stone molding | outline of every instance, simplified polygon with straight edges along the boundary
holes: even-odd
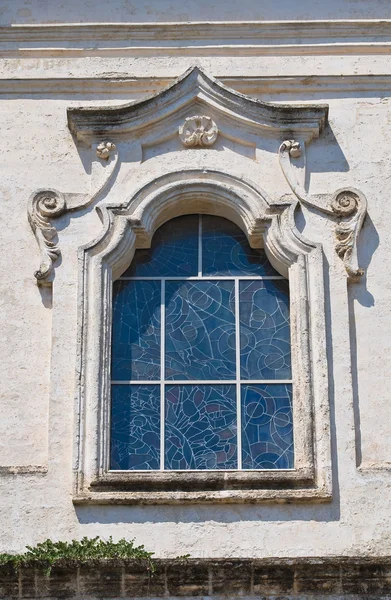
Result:
[[[367,211],[367,202],[365,196],[355,188],[348,188],[340,189],[329,195],[323,195],[321,201],[316,196],[310,196],[298,181],[292,168],[291,159],[299,158],[304,151],[304,147],[294,140],[287,140],[280,145],[279,152],[280,164],[285,177],[294,194],[303,205],[311,208],[315,208],[322,213],[336,220],[335,233],[336,240],[335,247],[337,254],[342,260],[349,278],[353,280],[358,278],[364,274],[364,270],[358,266],[357,249],[358,237],[365,219]]]
[[[52,284],[54,273],[54,263],[61,257],[61,251],[58,243],[56,227],[52,224],[52,219],[60,217],[65,213],[79,210],[90,205],[105,188],[108,184],[115,170],[118,160],[118,153],[96,189],[92,194],[72,194],[62,193],[54,189],[39,189],[31,195],[28,205],[28,219],[37,240],[41,256],[40,266],[34,273],[38,285],[48,286]],[[108,142],[97,146],[96,152],[98,157],[106,163],[111,155],[115,152],[115,145]]]
[[[68,109],[68,127],[78,142],[90,143],[91,138],[98,136],[110,139],[117,135],[134,135],[138,132],[153,128],[162,123],[175,113],[185,110],[190,100],[215,107],[226,118],[242,126],[246,131],[250,131],[262,136],[281,140],[281,136],[291,134],[301,139],[306,143],[319,136],[328,121],[328,106],[320,104],[297,104],[293,105],[268,103],[252,98],[244,96],[225,86],[207,74],[198,65],[189,69],[170,86],[160,93],[147,97],[141,101],[113,107],[72,107]]]
[[[48,56],[109,55],[120,48],[122,55],[147,56],[163,54],[173,56],[209,56],[212,50],[214,55],[227,55],[258,56],[310,55],[389,54],[391,41],[391,20],[379,19],[348,20],[219,22],[137,23],[48,24],[42,25],[26,24],[0,28],[1,56]]]
[[[280,598],[287,600],[311,600],[315,597],[324,600],[346,599],[351,600],[388,600],[391,596],[391,556],[378,557],[332,556],[333,557],[279,558],[256,559],[246,558],[218,558],[158,559],[154,561],[156,570],[152,575],[143,561],[121,560],[100,560],[90,564],[80,564],[75,561],[65,561],[53,567],[50,575],[45,574],[44,567],[32,564],[20,567],[18,572],[7,566],[0,567],[0,597],[5,600],[17,598],[45,598],[53,600],[57,598],[81,599],[102,597],[107,598],[238,598],[273,600]]]
[[[74,449],[74,503],[118,504],[225,502],[231,503],[329,501],[332,497],[323,255],[321,246],[305,238],[295,227],[295,213],[300,203],[322,212],[336,223],[337,251],[343,260],[349,277],[356,278],[360,275],[356,252],[357,239],[366,211],[366,200],[359,191],[349,188],[318,197],[309,196],[296,179],[291,162],[305,155],[305,146],[320,135],[327,123],[328,107],[324,105],[288,105],[267,103],[244,96],[226,87],[195,66],[164,91],[138,102],[117,106],[69,108],[68,124],[76,143],[90,149],[94,176],[94,193],[74,195],[39,189],[30,199],[29,218],[41,249],[42,259],[37,278],[39,283],[50,284],[53,278],[53,263],[60,254],[56,239],[55,218],[66,211],[75,211],[99,199],[97,210],[102,222],[102,231],[96,239],[79,250],[78,329],[75,444]],[[113,473],[109,471],[110,384],[109,380],[112,282],[129,266],[136,248],[149,248],[154,231],[167,220],[180,215],[199,212],[219,215],[232,220],[245,232],[252,248],[264,247],[270,261],[279,272],[290,279],[294,386],[294,423],[295,469],[288,471],[227,474],[213,474],[205,479],[202,474],[154,472],[153,477],[136,473]],[[180,146],[177,129],[199,114],[219,132],[215,147],[194,149]],[[236,153],[242,144],[267,152],[269,163],[238,155],[241,161],[246,161],[252,179],[246,180],[234,161],[220,162],[220,167],[211,169],[230,140],[234,140]],[[278,162],[295,197],[274,197],[260,188],[257,182],[264,179],[270,181],[270,167],[284,181]],[[169,153],[171,147],[180,155],[181,169],[173,170]],[[141,174],[140,187],[132,187],[129,178],[129,163],[136,177]],[[141,164],[148,160],[151,155],[151,169]],[[118,160],[122,153],[126,158],[124,164]],[[150,149],[152,154],[144,155],[144,149]]]
[[[391,75],[383,74],[345,74],[347,75],[273,76],[224,76],[218,77],[218,81],[240,93],[256,96],[262,94],[280,94],[284,93],[295,94],[302,98],[304,89],[306,95],[311,94],[323,95],[335,92],[341,94],[355,91],[366,92],[370,91],[378,94],[391,93]],[[62,94],[73,96],[77,94],[103,94],[108,97],[118,94],[128,94],[132,97],[143,97],[152,92],[156,93],[173,84],[176,78],[171,77],[129,77],[119,74],[114,77],[56,77],[0,79],[0,95],[18,95],[23,94],[29,97],[43,93],[55,96]]]
[[[236,127],[241,126],[247,131],[268,138],[280,139],[284,134],[293,133],[306,143],[319,136],[327,121],[328,107],[324,105],[286,105],[267,103],[240,95],[207,75],[196,65],[190,69],[172,85],[159,94],[151,96],[142,101],[115,107],[98,108],[94,107],[72,108],[68,109],[68,125],[77,141],[91,145],[93,138],[98,159],[104,162],[116,152],[116,145],[111,140],[113,136],[134,135],[138,132],[146,133],[153,128],[154,131],[166,125],[173,116],[187,107],[190,99],[194,102],[213,104],[214,111],[219,110],[222,118],[232,120]],[[89,195],[78,195],[78,200],[56,190],[39,190],[31,196],[28,206],[28,218],[37,240],[41,254],[41,265],[34,273],[39,285],[50,285],[53,279],[53,265],[61,255],[57,240],[57,231],[52,222],[53,218],[60,217],[66,212],[75,211],[90,205],[106,187],[114,172],[118,161],[118,152],[104,177],[95,191]],[[212,131],[211,135],[202,135],[197,144],[207,146],[217,138],[218,128],[210,116],[201,117],[207,120]],[[185,123],[189,123],[195,116],[185,118]],[[179,129],[181,134],[183,123]]]
[[[331,477],[327,362],[325,344],[323,261],[321,248],[300,235],[294,224],[295,203],[273,201],[259,186],[227,172],[206,169],[190,170],[180,169],[152,179],[121,204],[103,204],[98,208],[103,225],[103,232],[93,243],[81,249],[79,259],[81,281],[78,302],[80,309],[79,324],[81,333],[78,370],[79,383],[76,410],[74,503],[114,504],[239,503],[298,501],[327,501],[331,499]],[[107,366],[110,362],[111,302],[112,283],[130,263],[136,248],[149,248],[154,230],[167,220],[191,212],[201,212],[223,216],[237,223],[246,233],[252,247],[264,247],[273,266],[290,280],[294,387],[294,423],[295,469],[291,470],[209,474],[155,472],[151,474],[109,472],[110,377]],[[309,339],[315,340],[309,353]]]

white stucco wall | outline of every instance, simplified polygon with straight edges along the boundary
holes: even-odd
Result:
[[[77,52],[55,48],[55,42],[14,43],[8,37],[0,51],[0,122],[2,157],[0,192],[2,231],[0,240],[1,304],[0,390],[1,401],[0,472],[0,551],[17,551],[46,538],[69,539],[95,535],[134,538],[159,556],[255,556],[387,555],[391,549],[391,422],[389,399],[391,342],[390,279],[391,233],[390,228],[391,72],[387,44],[391,43],[391,35],[383,32],[377,40],[381,49],[350,49],[340,38],[338,49],[281,52],[283,40],[275,41],[267,54],[258,48],[259,39],[251,51],[238,47],[223,51],[212,48],[173,53],[165,51],[159,40],[154,51],[129,50],[130,43],[116,42],[114,51],[79,43]],[[57,268],[53,291],[37,287],[33,274],[39,263],[39,250],[27,219],[27,198],[39,187],[78,193],[87,191],[91,181],[67,126],[66,108],[73,105],[114,104],[139,99],[181,74],[197,60],[211,74],[255,96],[268,101],[329,103],[329,128],[307,148],[307,189],[313,194],[331,192],[343,186],[355,186],[367,196],[368,214],[359,243],[359,258],[367,273],[359,282],[346,284],[346,276],[329,237],[324,238],[325,218],[305,209],[297,224],[309,239],[323,243],[328,270],[326,278],[330,379],[331,434],[333,467],[333,501],[325,504],[184,506],[74,506],[72,502],[72,465],[77,325],[76,248],[98,235],[101,225],[94,208],[60,219],[59,228],[63,262]],[[87,2],[14,1],[0,4],[0,18],[3,25],[48,23],[283,20],[336,19],[384,19],[390,16],[390,3],[378,1],[280,2],[206,2],[176,1],[91,3]],[[272,191],[278,194],[290,193],[282,178]],[[128,78],[123,85],[109,86],[106,78]],[[28,466],[48,468],[47,473],[28,472]],[[15,467],[26,473],[12,473]]]

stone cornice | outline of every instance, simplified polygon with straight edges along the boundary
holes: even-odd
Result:
[[[324,599],[347,598],[373,599],[389,598],[391,593],[391,581],[389,575],[391,567],[391,556],[380,557],[333,556],[331,557],[279,558],[252,559],[248,558],[224,558],[156,559],[153,575],[143,561],[129,560],[96,560],[91,563],[80,563],[76,561],[64,561],[53,567],[50,574],[45,573],[45,565],[32,563],[19,567],[18,573],[10,566],[0,566],[0,596],[5,600],[13,598],[117,598],[206,598],[236,597],[272,599],[279,597],[304,600],[317,597]]]
[[[325,20],[321,21],[262,21],[232,22],[114,23],[15,25],[0,28],[0,55],[8,56],[63,55],[107,55],[120,49],[122,53],[141,56],[160,55],[208,55],[212,54],[271,55],[389,54],[391,43],[391,20]]]
[[[261,101],[238,93],[222,84],[208,75],[198,65],[189,69],[170,86],[156,95],[152,95],[138,102],[106,107],[68,107],[68,127],[76,139],[107,136],[132,132],[145,128],[146,124],[152,125],[164,120],[170,115],[181,110],[191,100],[196,98],[201,102],[213,103],[216,109],[225,113],[230,119],[267,137],[281,138],[284,132],[302,136],[307,142],[317,137],[326,125],[328,116],[328,106],[320,104],[275,104]]]
[[[337,94],[350,93],[354,91],[379,93],[383,92],[390,93],[391,87],[391,74],[368,74],[364,75],[340,74],[342,75],[284,76],[258,76],[248,77],[228,76],[218,77],[219,82],[241,93],[252,95],[263,94],[278,94],[283,93],[296,94],[302,97],[312,94]],[[119,75],[112,77],[99,76],[95,77],[66,77],[14,78],[0,79],[0,95],[18,95],[22,94],[32,96],[40,94],[53,95],[98,94],[108,96],[119,94],[128,94],[132,97],[144,96],[150,93],[156,93],[175,82],[175,77],[128,77]]]
[[[342,41],[348,38],[360,38],[364,35],[368,42],[383,42],[391,37],[391,19],[384,20],[372,19],[354,20],[259,21],[203,22],[121,23],[75,23],[53,24],[23,24],[0,27],[0,42],[22,42],[51,41],[58,42],[63,41],[106,40],[106,42],[125,41],[187,40],[192,39],[218,41],[235,40],[237,37],[247,41],[261,40],[265,43],[270,40],[270,44],[283,40],[285,44],[294,39],[296,43],[298,37],[304,40],[322,39],[331,41],[336,40]]]

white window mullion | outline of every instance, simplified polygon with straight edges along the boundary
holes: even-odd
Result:
[[[160,470],[164,471],[165,436],[165,281],[163,278],[161,281],[161,334],[160,338],[161,344],[160,369],[160,445]]]
[[[228,384],[232,385],[236,384],[237,380],[231,380],[222,379],[218,380],[170,380],[167,382],[171,385],[228,385]],[[239,383],[252,385],[253,384],[289,384],[293,383],[293,379],[242,379]],[[160,384],[162,380],[112,380],[110,384],[121,385],[130,385],[128,384],[147,385]]]
[[[240,329],[239,306],[239,279],[236,278],[234,291],[235,295],[235,328],[236,350],[236,392],[237,414],[237,451],[238,469],[242,469],[242,441],[241,418],[241,394],[240,371]]]
[[[118,278],[118,281],[161,281],[162,279],[176,281],[190,281],[204,279],[202,280],[223,281],[227,281],[236,280],[235,276],[221,276],[205,275],[207,276],[198,275],[189,277],[177,276],[170,276],[162,277],[156,276],[124,277]],[[240,280],[247,280],[251,281],[256,280],[285,280],[286,278],[282,276],[260,276],[253,275],[249,276],[240,276]],[[199,269],[202,272],[202,247],[200,245],[201,250],[198,251],[198,261],[201,265]]]

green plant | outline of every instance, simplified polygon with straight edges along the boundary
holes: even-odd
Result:
[[[106,559],[115,559],[120,560],[133,559],[145,561],[147,570],[152,573],[154,570],[154,565],[151,558],[154,553],[146,551],[143,545],[139,546],[134,546],[134,540],[129,541],[122,539],[114,543],[111,536],[106,542],[98,537],[92,538],[83,537],[81,541],[75,540],[68,542],[54,542],[50,539],[38,544],[34,547],[27,546],[26,552],[19,554],[0,554],[0,565],[4,565],[8,564],[17,569],[26,564],[36,563],[44,567],[49,574],[54,565],[59,562],[75,561],[80,564]]]

